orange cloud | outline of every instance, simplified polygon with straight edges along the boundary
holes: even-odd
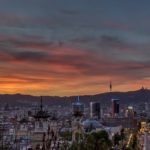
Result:
[[[113,59],[103,53],[99,51],[94,51],[76,47],[74,46],[65,46],[67,45],[51,42],[46,42],[38,39],[29,41],[30,40],[22,39],[18,40],[15,38],[10,39],[6,37],[0,39],[3,43],[0,47],[0,61],[1,59],[0,68],[1,73],[0,76],[0,89],[1,93],[19,93],[37,95],[58,95],[62,96],[66,95],[89,94],[94,94],[102,92],[107,92],[109,89],[109,81],[111,80],[113,83],[113,89],[116,91],[120,90],[122,91],[138,89],[141,85],[146,86],[148,89],[150,84],[149,73],[149,63],[145,62],[141,63],[141,62],[128,61],[118,60]]]

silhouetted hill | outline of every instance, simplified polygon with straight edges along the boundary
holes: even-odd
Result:
[[[112,98],[116,98],[120,99],[120,103],[124,103],[122,104],[129,103],[134,103],[147,102],[149,101],[150,103],[150,90],[144,89],[139,89],[141,90],[126,92],[113,92],[105,93],[94,95],[88,95],[80,96],[80,100],[86,104],[89,104],[90,101],[99,101],[103,104],[108,104],[110,103]],[[36,96],[27,95],[15,94],[14,95],[8,94],[2,94],[4,95],[0,95],[0,104],[1,106],[7,103],[12,106],[30,106],[36,103],[39,103],[40,101],[40,97]],[[44,96],[43,99],[45,105],[71,105],[72,102],[76,101],[76,96],[65,97],[51,96]]]

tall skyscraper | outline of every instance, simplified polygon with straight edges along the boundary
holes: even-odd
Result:
[[[78,95],[78,101],[74,103],[72,103],[72,106],[73,114],[75,117],[79,117],[83,116],[84,112],[84,104],[80,102],[79,97]]]
[[[117,99],[112,99],[112,116],[114,117],[119,115],[119,101],[121,100]]]
[[[101,114],[100,103],[98,102],[90,102],[90,114],[91,118],[101,119],[99,118],[101,118]]]
[[[125,117],[132,118],[135,116],[135,112],[132,106],[128,106],[128,107],[125,112]]]

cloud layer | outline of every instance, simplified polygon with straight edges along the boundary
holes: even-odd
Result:
[[[146,19],[148,8],[145,8],[140,15],[138,12],[141,8],[137,3],[136,14],[131,10],[132,3],[127,2],[124,7],[119,1],[115,6],[111,7],[106,4],[106,1],[99,2],[84,1],[82,2],[78,0],[76,4],[71,3],[67,0],[57,1],[37,1],[36,6],[34,1],[30,1],[31,3],[29,8],[29,1],[22,1],[14,0],[14,7],[6,0],[1,6],[0,19],[0,73],[0,87],[1,93],[20,93],[36,95],[59,95],[96,94],[94,93],[107,92],[109,89],[109,82],[112,81],[114,90],[117,91],[119,90],[124,91],[137,89],[143,86],[149,88],[150,78],[150,50],[149,23]],[[67,2],[69,7],[66,7],[63,2]],[[130,9],[123,9],[129,5]],[[135,17],[139,14],[139,18]],[[139,24],[136,23],[140,20]]]

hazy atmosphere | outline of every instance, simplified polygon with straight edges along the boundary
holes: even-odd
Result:
[[[109,0],[37,0],[0,0],[0,85],[0,93],[18,93],[36,95],[55,95],[62,96],[90,94],[100,93],[109,91],[109,84],[112,80],[113,91],[124,91],[140,89],[142,85],[146,88],[150,88],[150,22],[149,18],[150,14],[150,2],[146,0],[143,0],[141,4],[139,0],[134,1],[126,0],[127,1]]]

